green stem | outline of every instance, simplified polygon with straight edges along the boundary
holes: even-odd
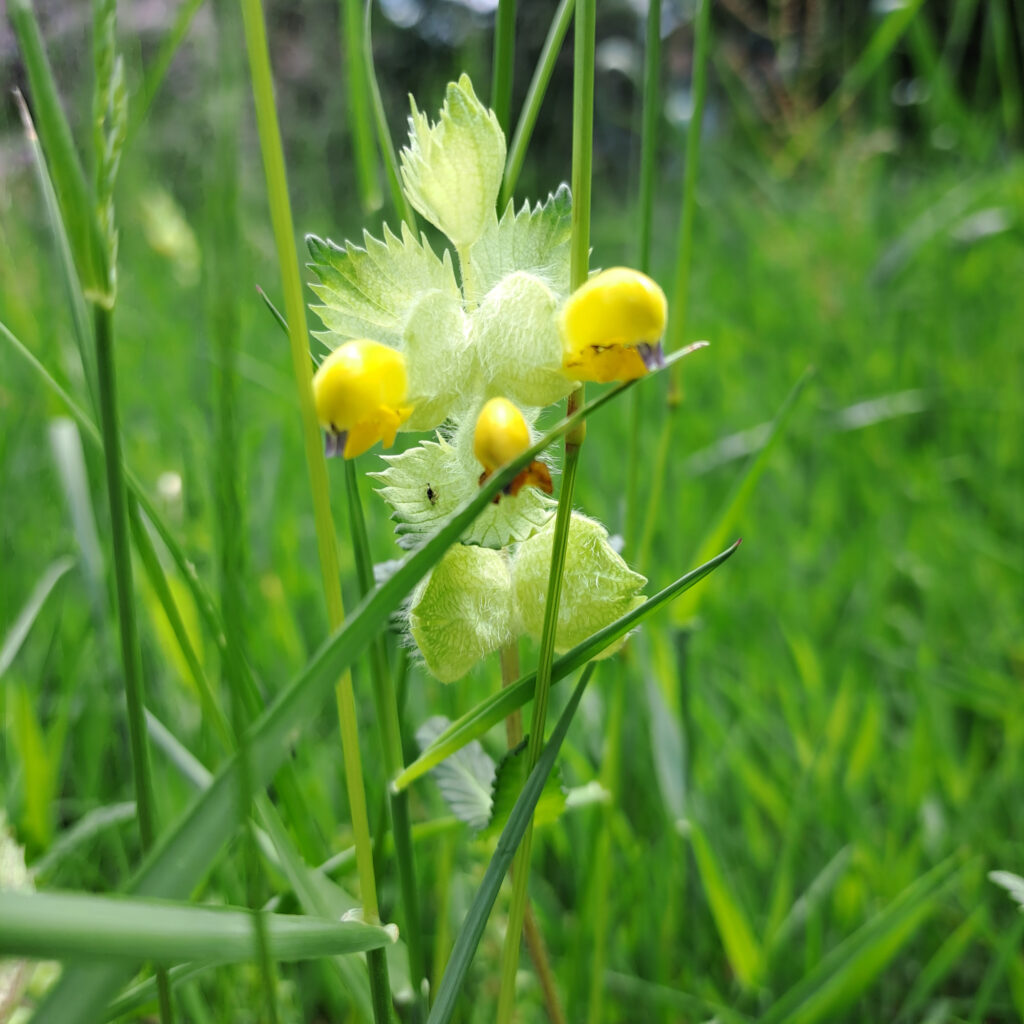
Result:
[[[116,377],[113,349],[113,310],[96,303],[93,308],[99,407],[110,515],[121,655],[124,675],[128,727],[141,843],[145,852],[152,847],[155,836],[155,810],[149,759],[141,673],[141,658],[135,611],[127,503],[117,406]],[[166,972],[158,971],[157,978],[161,1020],[166,1024],[174,1019]]]
[[[661,0],[649,0],[646,27],[645,63],[643,99],[639,210],[640,218],[639,269],[646,274],[650,274],[654,189],[655,183],[658,128],[661,108],[660,85],[661,51]],[[633,551],[637,541],[639,486],[641,403],[638,392],[634,392],[631,400],[629,446],[629,456],[627,460],[626,512],[624,534],[628,550]]]
[[[498,207],[501,212],[512,198],[515,186],[522,168],[535,124],[566,33],[574,12],[575,0],[561,0],[552,21],[529,87],[508,153]]]
[[[321,572],[330,629],[335,632],[344,620],[337,547],[330,504],[328,478],[312,394],[312,371],[301,281],[294,246],[294,234],[282,146],[275,105],[269,55],[261,0],[241,0],[252,84],[271,215],[282,280],[291,352],[302,423],[302,430],[313,505]],[[364,911],[368,923],[379,923],[379,910],[373,866],[373,848],[366,805],[363,767],[359,746],[356,705],[350,671],[343,672],[336,689],[343,758]],[[384,1024],[390,1019],[391,1003],[387,963],[382,949],[367,954],[375,1021]]]
[[[377,133],[378,144],[384,164],[393,206],[402,221],[409,224],[415,234],[417,226],[415,214],[402,188],[395,148],[390,132],[376,74],[372,46],[372,0],[366,0],[363,35],[363,61]]]
[[[236,380],[241,331],[237,290],[234,286],[240,237],[238,213],[238,152],[237,125],[241,107],[241,56],[232,44],[237,32],[237,12],[231,0],[215,0],[213,11],[221,58],[215,63],[212,116],[216,144],[209,185],[210,259],[206,260],[207,313],[213,349],[216,473],[214,488],[217,512],[216,527],[222,612],[226,634],[231,640],[221,658],[221,669],[229,691],[232,728],[239,761],[239,819],[245,839],[243,850],[244,879],[247,903],[252,911],[252,923],[267,1020],[272,1024],[278,1021],[276,971],[270,948],[265,915],[261,912],[263,871],[260,852],[250,811],[253,799],[252,764],[247,735],[249,720],[246,705],[246,624],[244,586],[246,529],[241,484],[239,414]]]
[[[607,736],[601,771],[601,784],[611,795],[608,806],[598,810],[598,831],[592,864],[591,883],[585,905],[592,909],[591,929],[593,937],[592,960],[589,971],[589,984],[587,1024],[601,1024],[605,1002],[605,972],[607,964],[607,944],[610,906],[609,889],[611,850],[611,822],[612,810],[617,804],[624,704],[627,683],[627,660],[620,662],[618,684],[612,687],[605,726]]]
[[[511,98],[514,72],[516,0],[499,0],[496,18],[494,39],[491,105],[503,132],[507,135],[510,123]]]
[[[684,190],[678,237],[676,266],[670,303],[670,320],[666,340],[666,351],[673,351],[681,346],[686,324],[693,245],[693,230],[696,207],[696,187],[701,139],[701,130],[707,90],[707,65],[710,48],[711,18],[711,0],[699,0],[696,12],[692,85],[694,106],[687,132],[684,174]],[[661,506],[676,410],[681,401],[678,367],[673,366],[670,372],[666,415],[658,445],[645,521],[638,554],[639,565],[646,564]]]
[[[388,787],[395,852],[402,895],[403,930],[409,953],[409,965],[413,987],[418,996],[417,1017],[426,1016],[425,996],[427,985],[425,952],[423,948],[418,893],[408,801],[408,790],[398,791]],[[383,634],[370,646],[370,661],[375,711],[379,725],[386,774],[389,779],[396,777],[404,768],[399,710]],[[349,511],[351,536],[361,596],[366,597],[374,588],[373,564],[354,460],[345,460],[345,477]]]
[[[574,51],[574,97],[572,190],[571,287],[576,288],[587,279],[589,262],[593,137],[594,65],[596,13],[596,0],[583,0],[577,8]],[[541,638],[526,767],[527,774],[535,767],[543,746],[559,607],[579,452],[585,432],[582,424],[566,434],[563,480],[555,522],[551,565]],[[520,943],[526,907],[533,823],[530,817],[512,868],[513,890],[503,954],[497,1014],[497,1024],[509,1024],[513,1012]],[[583,387],[569,395],[566,414],[571,415],[583,402]]]
[[[373,212],[380,208],[382,199],[378,177],[373,134],[373,113],[363,41],[361,0],[342,0],[342,33],[341,48],[346,67],[348,110],[355,167],[361,202],[365,212]]]

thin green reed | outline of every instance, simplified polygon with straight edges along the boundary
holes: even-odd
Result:
[[[363,212],[373,212],[380,208],[382,201],[373,137],[373,111],[369,85],[369,75],[363,43],[363,13],[361,0],[342,0],[341,49],[346,68],[347,94],[347,109],[351,134],[353,159]]]
[[[572,190],[573,194],[570,279],[573,290],[587,280],[589,263],[593,138],[594,74],[596,31],[596,0],[585,0],[577,5],[574,38],[574,84]],[[554,528],[552,558],[539,651],[536,685],[527,752],[526,771],[531,772],[536,765],[543,746],[559,607],[579,452],[585,433],[582,426],[566,434],[563,479]],[[532,817],[527,824],[513,868],[513,891],[502,959],[502,968],[497,1013],[498,1024],[508,1024],[512,1017],[515,1000],[515,984],[527,897],[532,834]],[[567,414],[571,414],[583,404],[583,386],[568,396]]]
[[[422,939],[418,889],[413,850],[408,790],[398,791],[389,786],[388,791],[395,851],[402,895],[403,924],[402,933],[407,941],[410,974],[417,999],[415,1020],[425,1016],[426,959]],[[399,710],[392,673],[389,667],[385,640],[383,632],[370,646],[370,666],[375,710],[380,732],[385,771],[388,779],[394,779],[404,768]],[[345,474],[351,535],[361,596],[365,598],[374,588],[373,560],[370,548],[354,459],[345,459]]]
[[[242,58],[236,46],[238,14],[233,0],[215,0],[213,6],[219,57],[213,64],[215,80],[211,85],[212,115],[215,143],[208,190],[209,247],[205,273],[207,318],[213,353],[216,536],[218,549],[221,605],[225,631],[232,641],[223,654],[221,668],[229,690],[232,727],[239,760],[239,817],[244,836],[244,875],[247,905],[253,910],[252,923],[264,997],[264,1013],[271,1024],[277,1021],[276,969],[271,955],[261,893],[263,874],[259,848],[250,811],[253,797],[251,758],[246,732],[248,724],[244,672],[246,620],[244,591],[246,520],[242,495],[237,364],[241,340],[239,293],[236,285],[241,237],[237,185],[239,179],[238,126],[242,103]]]
[[[492,63],[492,77],[491,108],[497,117],[503,132],[508,135],[510,123],[511,101],[514,74],[515,50],[516,0],[499,0],[495,25],[493,58]]]
[[[512,197],[546,91],[575,7],[575,0],[561,0],[553,18],[526,96],[509,149],[498,203],[499,211],[503,210]]]
[[[646,27],[639,196],[639,246],[638,261],[639,269],[646,274],[650,273],[654,197],[656,180],[658,129],[661,113],[661,0],[649,0]],[[641,407],[639,392],[634,392],[631,401],[629,457],[627,463],[626,513],[624,531],[627,550],[633,552],[637,543],[637,518],[639,489],[639,442]]]
[[[312,395],[312,372],[302,288],[294,242],[294,233],[281,139],[274,100],[271,68],[261,0],[241,0],[253,93],[267,184],[267,192],[280,268],[293,366],[301,415],[304,445],[312,498],[322,579],[331,630],[339,628],[345,617],[326,465]],[[343,755],[364,914],[371,924],[379,920],[372,842],[366,805],[363,768],[359,745],[356,704],[350,671],[345,670],[335,685]],[[367,954],[375,1023],[384,1024],[391,1018],[391,1000],[386,957],[382,949]]]
[[[694,22],[694,49],[692,83],[693,110],[687,131],[682,206],[679,225],[675,271],[669,305],[669,323],[666,338],[666,351],[672,351],[681,347],[686,324],[693,245],[693,230],[696,207],[696,189],[703,118],[707,88],[707,69],[711,31],[711,0],[698,0]],[[670,370],[667,409],[656,455],[646,516],[638,550],[637,561],[642,566],[647,563],[663,497],[676,410],[680,402],[679,370],[677,365]]]

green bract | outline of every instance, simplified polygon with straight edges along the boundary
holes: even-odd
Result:
[[[469,77],[463,74],[458,83],[449,83],[439,121],[433,125],[410,97],[411,107],[409,145],[401,152],[401,174],[408,199],[414,208],[448,236],[458,249],[468,246],[479,238],[489,217],[493,214],[503,174],[506,154],[505,138],[495,115],[484,107],[476,97]]]
[[[574,512],[571,519],[554,648],[561,653],[584,641],[596,631],[642,604],[644,599],[638,592],[647,582],[646,578],[632,570],[607,541],[608,533],[600,523]],[[540,533],[518,546],[512,568],[513,591],[524,632],[539,637],[541,633],[551,560],[554,530],[552,522]],[[624,638],[601,653],[600,657],[608,657],[622,646]]]
[[[489,398],[503,397],[516,405],[531,428],[542,408],[567,396],[576,385],[562,371],[563,345],[556,317],[569,294],[572,203],[564,184],[542,204],[508,205],[499,219],[495,207],[504,167],[505,141],[495,117],[479,101],[467,76],[450,85],[436,125],[412,104],[409,144],[402,152],[402,176],[411,205],[445,233],[456,251],[437,252],[404,223],[398,236],[385,226],[383,241],[364,234],[362,246],[308,239],[320,305],[313,307],[327,329],[315,335],[331,349],[349,339],[366,338],[394,348],[404,356],[413,411],[401,430],[442,432],[399,454],[385,456],[386,469],[373,475],[380,483],[379,494],[390,504],[399,544],[408,548],[432,533],[477,492],[483,468],[472,453],[476,416]],[[430,671],[443,682],[459,678],[481,659],[524,633],[540,636],[550,563],[553,498],[529,485],[486,509],[413,595],[409,608],[409,629]],[[564,650],[637,605],[644,578],[632,573],[608,543],[601,525],[576,515],[573,520],[556,646]]]

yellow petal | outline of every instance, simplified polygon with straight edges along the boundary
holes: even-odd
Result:
[[[333,351],[318,369],[313,380],[314,399],[318,420],[324,428],[338,433],[353,432],[362,421],[374,418],[380,408],[397,410],[405,400],[408,385],[404,357],[394,349],[369,339],[359,339],[346,342]]]
[[[559,317],[559,325],[563,342],[563,366],[567,374],[581,380],[605,381],[634,379],[647,373],[647,364],[632,348],[638,345],[651,345],[658,342],[664,332],[667,319],[667,301],[661,288],[646,275],[628,268],[616,267],[602,272],[591,278],[573,293],[566,302]]]

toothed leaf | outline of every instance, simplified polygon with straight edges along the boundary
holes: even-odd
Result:
[[[483,233],[470,249],[471,277],[474,293],[470,298],[478,301],[507,275],[515,271],[527,272],[543,280],[561,299],[568,295],[570,286],[571,193],[564,183],[542,204],[538,203],[532,209],[526,201],[517,213],[512,203],[507,206],[500,220],[492,213]]]
[[[454,446],[440,436],[437,441],[427,441],[398,455],[383,456],[388,468],[372,475],[384,485],[377,490],[393,509],[399,544],[405,547],[414,547],[424,535],[432,534],[458,508],[471,498],[478,488],[481,468],[472,461],[466,445]],[[462,537],[465,543],[496,548],[527,539],[536,532],[551,518],[554,501],[536,488],[526,487],[516,497],[506,496],[483,511]]]
[[[334,337],[325,339],[332,348],[341,340],[366,337],[399,348],[410,312],[426,293],[436,291],[455,299],[461,298],[448,251],[439,259],[423,236],[418,241],[404,223],[400,239],[385,225],[383,242],[364,232],[364,249],[348,241],[343,246],[311,236],[306,239],[312,259],[311,267],[320,279],[320,283],[310,287],[324,305],[311,307]]]
[[[451,757],[435,767],[431,772],[448,807],[456,817],[477,831],[486,826],[491,816],[491,794],[495,773],[495,763],[485,751],[479,741],[472,741]],[[415,734],[421,751],[425,749],[452,723],[444,716],[434,716],[422,724]]]
[[[411,100],[409,144],[401,152],[401,172],[406,194],[414,208],[448,236],[458,248],[468,246],[479,238],[494,210],[505,164],[506,146],[504,135],[493,112],[484,107],[475,95],[470,78],[464,74],[457,83],[449,83],[439,121],[433,125]]]
[[[485,833],[488,837],[500,835],[527,779],[527,741],[525,738],[517,747],[509,751],[498,764],[491,792],[491,813]],[[566,806],[566,797],[561,782],[560,773],[557,766],[548,776],[534,813],[534,825],[543,825],[552,823],[560,817]]]

